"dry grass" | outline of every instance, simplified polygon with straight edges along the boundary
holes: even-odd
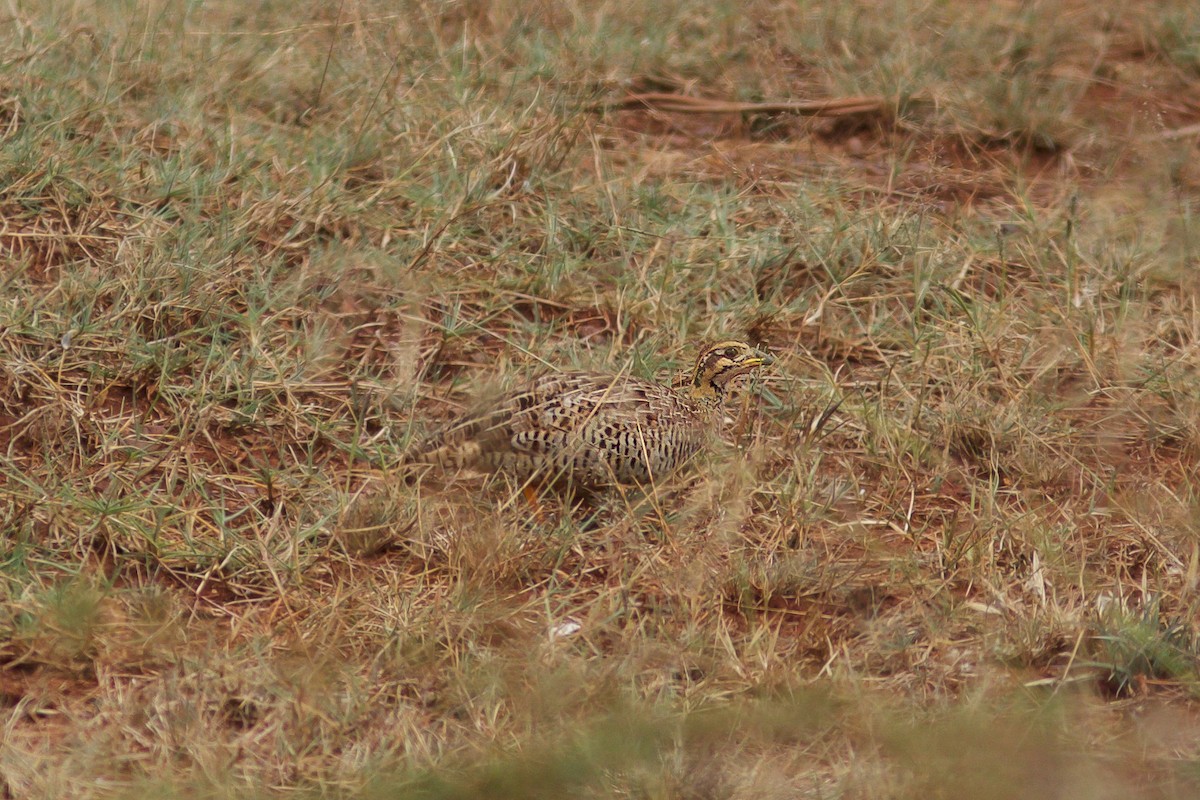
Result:
[[[0,716],[0,796],[236,796],[757,798],[762,797],[1193,797],[1198,787],[1200,412],[1199,232],[1200,12],[1192,2],[865,3],[329,3],[82,0],[60,4],[10,3],[0,37],[0,282]],[[551,364],[669,376],[706,337],[744,335],[773,349],[778,365],[734,407],[727,443],[694,479],[647,500],[615,494],[588,519],[566,509],[534,521],[501,482],[407,486],[396,477],[406,441],[494,384]],[[886,101],[849,116],[789,116],[786,104],[867,97]],[[638,92],[710,98],[717,105],[623,102]]]

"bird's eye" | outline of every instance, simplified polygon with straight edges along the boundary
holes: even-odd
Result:
[[[735,358],[738,356],[739,352],[737,348],[729,347],[722,350],[720,354],[724,357],[731,358]]]

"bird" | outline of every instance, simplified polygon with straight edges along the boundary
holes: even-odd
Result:
[[[547,373],[463,416],[426,438],[405,455],[404,462],[413,466],[503,474],[523,485],[531,501],[537,496],[531,487],[566,486],[593,492],[617,484],[651,486],[687,464],[703,450],[724,416],[723,405],[733,380],[773,362],[772,356],[742,341],[726,339],[701,349],[689,377],[672,386],[630,376],[587,372]]]

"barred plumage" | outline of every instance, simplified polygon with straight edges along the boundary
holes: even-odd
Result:
[[[504,473],[522,482],[569,482],[582,487],[598,487],[615,483],[647,484],[664,477],[691,459],[705,446],[730,380],[770,361],[771,357],[739,341],[724,341],[703,350],[689,381],[678,389],[635,378],[578,372],[550,374],[535,379],[521,390],[501,396],[483,412],[464,416],[407,454],[406,462],[449,468],[465,468]]]

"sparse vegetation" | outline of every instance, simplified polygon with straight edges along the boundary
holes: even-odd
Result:
[[[91,797],[1193,797],[1200,786],[1197,710],[1200,290],[1200,15],[1194,2],[861,3],[381,2],[14,1],[0,35],[0,796]],[[697,342],[735,335],[772,349],[778,363],[731,405],[727,444],[695,475],[648,498],[615,491],[596,507],[532,516],[502,481],[409,485],[398,479],[399,458],[412,437],[516,376],[553,366],[597,368],[665,379],[688,364]],[[851,98],[868,110],[808,117],[770,109],[773,102]],[[732,111],[622,101],[665,94],[752,104]]]

